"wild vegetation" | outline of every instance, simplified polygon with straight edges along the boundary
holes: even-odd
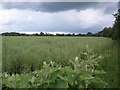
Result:
[[[102,59],[102,56],[98,56],[97,54],[92,54],[92,53],[88,46],[86,52],[80,54],[80,56],[75,57],[75,60],[69,60],[68,65],[64,66],[63,66],[59,63],[60,64],[51,61],[48,65],[45,60],[43,63],[43,65],[42,69],[38,70],[36,70],[33,72],[28,74],[26,73],[20,75],[18,74],[14,75],[13,73],[11,76],[9,74],[5,73],[3,75],[4,80],[3,83],[5,89],[5,87],[14,88],[49,88],[77,88],[75,89],[82,88],[105,88],[107,85],[107,83],[100,78],[101,73],[102,74],[103,74],[107,73],[102,70],[99,70],[95,68],[99,66],[98,62]]]
[[[100,75],[100,79],[104,82],[107,83],[106,87],[117,87],[118,79],[117,80],[118,68],[118,61],[117,54],[118,56],[117,48],[116,44],[110,39],[109,38],[91,37],[44,37],[17,37],[15,36],[13,37],[6,36],[2,38],[3,42],[2,41],[3,55],[3,62],[2,67],[4,75],[3,80],[9,80],[8,78],[17,77],[21,78],[21,81],[17,80],[20,82],[18,84],[24,82],[22,78],[27,78],[28,74],[29,75],[28,79],[26,80],[25,79],[25,83],[28,82],[27,80],[31,80],[34,75],[33,73],[36,72],[38,73],[42,71],[44,66],[43,62],[46,62],[48,66],[46,69],[49,70],[50,67],[54,72],[54,68],[56,70],[58,70],[58,65],[60,65],[62,69],[59,70],[63,71],[62,70],[67,68],[71,70],[72,73],[75,71],[73,67],[74,64],[69,64],[71,63],[67,61],[71,60],[74,61],[75,59],[73,58],[77,57],[79,58],[77,63],[81,66],[80,60],[80,58],[83,62],[85,57],[87,59],[86,62],[90,60],[90,62],[87,63],[95,65],[94,64],[96,61],[96,59],[99,59],[98,56],[102,56],[101,60],[98,62],[97,62],[99,65],[99,67],[93,67],[97,70],[101,70],[107,72],[103,75]],[[86,50],[86,46],[89,46],[90,49],[92,49],[92,54],[89,54],[91,55],[96,55],[97,53],[97,57],[92,60],[95,62],[91,62],[90,58],[88,53],[87,55],[85,55],[83,54],[87,52]],[[7,85],[10,83],[13,85],[14,82],[12,81],[5,81],[5,85]],[[55,62],[55,67],[51,67],[50,65],[51,61],[54,62]],[[87,74],[91,74],[87,76],[94,77],[94,75],[90,72]],[[52,72],[47,72],[50,74],[49,78],[52,75],[50,73]],[[79,73],[83,73],[81,72],[77,69]],[[62,73],[60,73],[60,76],[64,74]],[[84,69],[84,64],[82,68]],[[99,75],[96,77],[99,78]],[[10,87],[14,87],[12,86],[7,86]],[[41,74],[37,74],[40,75],[41,78]],[[37,80],[39,80],[36,76]],[[17,87],[21,87],[23,86],[19,86]],[[104,87],[106,86],[102,86],[100,87]],[[77,74],[72,74],[74,75],[76,75]],[[30,87],[34,87],[34,84],[33,86]],[[83,55],[82,56],[82,57],[79,56]],[[43,83],[42,80],[41,83]],[[36,84],[35,87],[37,87]],[[74,86],[73,84],[72,88]],[[90,87],[93,88],[93,87],[94,86]]]

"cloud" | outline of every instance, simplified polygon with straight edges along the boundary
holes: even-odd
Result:
[[[115,11],[116,10],[118,6],[116,2],[7,2],[5,3],[4,1],[3,6],[3,8],[10,9],[23,9],[21,10],[26,9],[37,11],[46,12],[51,12],[51,13],[64,11],[71,10],[78,10],[76,11],[84,10],[88,8],[92,8],[97,9],[102,8],[100,9],[105,9],[106,13],[110,13]]]
[[[13,20],[9,14],[6,14],[8,13],[3,10],[0,10],[0,24],[3,25],[7,25],[12,24]]]
[[[120,10],[120,0],[118,3],[118,7]]]
[[[75,10],[71,10],[60,12],[55,13],[41,12],[42,11],[37,12],[32,10],[26,10],[28,9],[23,10],[15,9],[4,9],[0,10],[0,17],[4,20],[0,21],[0,24],[2,24],[2,29],[3,27],[4,32],[9,31],[27,32],[57,32],[78,33],[85,33],[89,31],[94,32],[96,32],[102,29],[103,27],[107,26],[111,26],[113,21],[113,18],[112,14],[110,14],[104,13],[104,10],[100,9],[88,8],[88,9],[77,11],[74,9]],[[11,22],[11,24],[8,24],[6,22],[7,22]],[[5,19],[7,21],[5,22]]]
[[[33,19],[33,17],[32,16],[28,16],[26,20],[27,22],[32,23]]]
[[[111,25],[112,25],[111,21],[112,23],[113,16],[108,14],[104,14],[104,11],[100,9],[97,10],[93,9],[85,9],[87,10],[83,10],[79,12],[79,19],[81,23],[82,21],[81,26],[83,28],[88,28],[93,26],[97,26],[98,25],[103,24],[107,26],[110,25],[111,22]]]

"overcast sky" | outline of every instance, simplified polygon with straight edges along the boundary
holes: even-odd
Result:
[[[116,12],[118,7],[116,2],[92,2],[43,2],[19,2],[11,2],[7,3],[9,2],[0,4],[0,26],[2,26],[2,31],[0,32],[25,32],[29,33],[34,32],[51,32],[56,33],[54,32],[67,33],[80,33],[93,32],[93,33],[97,32],[101,30],[105,27],[109,27],[113,25],[114,19],[113,14]]]

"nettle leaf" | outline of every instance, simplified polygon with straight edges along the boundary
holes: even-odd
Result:
[[[17,87],[22,88],[26,88],[30,87],[29,83],[28,83],[30,79],[31,77],[32,79],[32,76],[28,74],[22,74],[24,75],[19,75],[20,81],[19,80],[16,84]]]
[[[62,70],[68,74],[69,74],[74,70],[69,66],[65,66]]]
[[[85,80],[92,79],[95,77],[91,77],[93,76],[89,73],[85,72],[81,72],[79,75],[79,79],[81,80]]]
[[[102,74],[106,74],[106,72],[102,70],[96,70],[92,73],[96,74],[100,74],[98,75]]]
[[[21,79],[19,74],[16,74],[15,77],[15,81],[18,82],[21,80]]]
[[[107,85],[106,81],[105,83],[101,78],[97,77],[95,77],[91,82],[90,87],[95,88],[105,88]]]
[[[77,88],[81,89],[79,88],[86,88],[82,85],[78,85],[80,86]]]
[[[55,82],[56,78],[60,76],[61,73],[62,75],[62,71],[58,69],[58,70],[55,71],[51,74],[50,79],[51,82]]]
[[[67,66],[63,69],[64,73],[64,77],[63,75],[62,79],[67,81],[71,86],[72,84],[73,86],[74,82],[73,69],[69,66]]]
[[[65,81],[71,86],[75,85],[74,84],[74,78],[72,74],[65,76],[60,76],[60,80],[61,79]]]
[[[38,88],[48,88],[49,84],[48,83],[44,83],[40,85],[39,84]]]
[[[72,75],[68,75],[66,78],[66,80],[72,87],[74,83],[74,77]]]
[[[9,78],[3,78],[3,80],[2,84],[8,87],[11,87],[12,89],[11,82],[7,79]]]
[[[54,88],[68,88],[69,87],[67,82],[65,80],[59,79],[54,83]]]
[[[42,69],[41,71],[41,75],[39,75],[43,78],[44,78],[45,81],[48,80],[48,79],[50,76],[52,72],[52,71],[49,70],[51,69]],[[43,82],[44,82],[44,81],[43,80]]]

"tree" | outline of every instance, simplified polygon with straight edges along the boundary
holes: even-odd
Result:
[[[92,32],[88,32],[87,35],[88,36],[92,36]]]
[[[112,38],[116,40],[119,39],[120,41],[120,8],[116,14],[114,14],[115,19],[113,27],[113,34]]]
[[[107,37],[112,37],[113,33],[113,29],[110,27],[107,28],[106,26],[103,30],[97,33],[98,36]]]
[[[42,32],[40,32],[40,36],[44,36],[44,33]]]

